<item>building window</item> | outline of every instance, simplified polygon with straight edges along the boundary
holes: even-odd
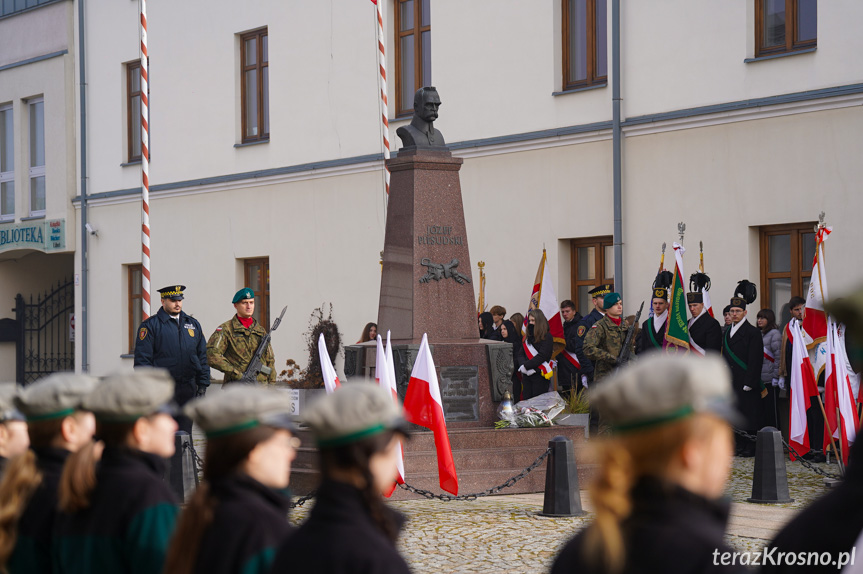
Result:
[[[570,240],[571,254],[571,299],[577,304],[577,311],[586,316],[593,308],[589,291],[598,285],[607,284],[613,284],[614,265],[613,240],[611,236],[576,239]]]
[[[46,203],[45,160],[44,101],[40,98],[28,101],[29,114],[29,143],[30,147],[29,178],[30,216],[45,216]]]
[[[142,159],[142,136],[141,129],[142,125],[141,108],[141,67],[140,60],[126,63],[126,88],[127,132],[127,161],[131,163]]]
[[[268,37],[267,28],[258,30],[241,35],[241,90],[243,143],[269,140],[269,110],[268,89],[269,85],[268,70]]]
[[[563,64],[563,90],[572,89],[597,84],[607,83],[607,0],[562,0],[563,4],[562,16]]]
[[[0,107],[0,221],[14,221],[15,211],[14,166],[13,106],[9,105]]]
[[[142,265],[127,265],[127,286],[129,338],[128,340],[130,353],[134,352],[138,328],[142,322]]]
[[[796,51],[816,46],[817,40],[817,0],[755,0],[756,16],[755,22],[756,34],[756,57]]]
[[[255,295],[255,307],[254,318],[268,331],[270,327],[269,311],[270,303],[270,298],[269,261],[267,257],[262,258],[248,259],[244,261],[244,286],[252,289]]]
[[[771,226],[765,226],[760,229],[760,246],[761,304],[762,308],[772,308],[780,324],[785,324],[790,318],[789,299],[794,296],[805,297],[808,290],[816,248],[814,229],[817,223],[807,223]]]
[[[396,0],[395,21],[398,25],[395,46],[396,70],[396,102],[397,116],[409,115],[413,113],[413,96],[419,88],[432,85],[431,74],[430,4],[430,0]]]

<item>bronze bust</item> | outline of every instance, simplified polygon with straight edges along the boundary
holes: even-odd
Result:
[[[414,98],[414,114],[410,123],[397,129],[397,134],[401,140],[404,148],[417,149],[446,148],[442,133],[434,127],[433,123],[438,117],[438,110],[441,104],[440,98],[435,87],[423,87],[416,91]]]

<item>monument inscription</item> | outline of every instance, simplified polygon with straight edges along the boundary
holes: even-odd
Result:
[[[479,421],[479,403],[478,366],[450,366],[440,368],[440,387],[446,421],[458,422]]]

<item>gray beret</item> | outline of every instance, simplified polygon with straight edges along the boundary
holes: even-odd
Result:
[[[675,421],[696,413],[712,413],[733,424],[740,424],[741,415],[735,409],[729,370],[721,359],[712,356],[702,357],[671,356],[660,353],[654,353],[622,369],[615,375],[599,383],[595,389],[591,389],[590,400],[614,431],[622,433],[657,426],[664,423]]]
[[[14,399],[16,407],[25,414],[29,422],[34,422],[59,418],[71,415],[77,410],[83,408],[82,403],[84,399],[97,385],[98,379],[85,374],[78,374],[70,372],[58,372],[50,375],[33,383],[22,389]]]
[[[0,422],[4,422],[12,420],[26,421],[26,417],[16,407],[13,399],[17,396],[21,389],[17,383],[13,382],[0,383]]]
[[[354,382],[352,381],[337,388],[333,393],[319,399],[312,403],[300,417],[312,430],[320,447],[332,447],[347,444],[389,430],[399,430],[407,434],[408,425],[403,417],[402,408],[394,399],[391,392],[382,388],[378,384],[367,381]]]
[[[140,368],[133,372],[118,373],[105,378],[83,401],[83,408],[93,412],[98,420],[106,422],[133,422],[139,418],[157,413],[173,414],[174,410],[170,404],[174,391],[174,382],[167,370],[152,368]]]
[[[190,402],[184,409],[184,413],[195,421],[205,432],[208,438],[212,438],[231,434],[263,425],[294,431],[295,427],[291,419],[292,403],[290,395],[284,391],[244,385],[231,385],[224,390]]]

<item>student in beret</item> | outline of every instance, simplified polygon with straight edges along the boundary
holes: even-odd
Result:
[[[234,317],[228,321],[219,325],[209,339],[206,348],[208,362],[210,366],[224,373],[224,384],[241,379],[266,333],[266,326],[262,326],[254,317],[255,307],[255,296],[252,289],[245,287],[235,294],[232,300],[236,312]],[[275,382],[276,374],[274,367],[275,360],[271,344],[268,344],[261,358],[266,373],[257,373],[257,382],[264,384]]]
[[[396,541],[403,517],[385,505],[381,492],[389,489],[397,475],[397,451],[401,440],[407,436],[406,423],[402,416],[402,408],[394,401],[391,393],[374,383],[363,381],[346,384],[310,405],[303,415],[303,421],[311,428],[319,448],[321,480],[314,506],[305,522],[280,548],[273,565],[272,573],[293,572],[333,574],[362,572],[366,574],[408,574],[410,570],[396,548]]]
[[[191,402],[185,410],[207,435],[203,481],[181,515],[165,564],[165,571],[174,574],[268,574],[276,550],[293,529],[287,521],[290,500],[287,490],[291,465],[299,445],[290,416],[292,404],[289,395],[280,391],[237,385],[222,393]]]
[[[68,458],[61,480],[58,517],[55,533],[55,553],[64,574],[112,573],[157,574],[162,572],[166,553],[179,511],[178,500],[163,478],[167,467],[166,462],[175,452],[174,434],[178,427],[172,415],[176,407],[171,401],[174,394],[174,382],[169,373],[161,369],[140,369],[132,373],[124,373],[106,377],[82,402],[83,409],[93,412],[96,418],[96,435],[104,449],[99,460],[96,443],[89,444]]]
[[[58,489],[63,466],[69,455],[92,442],[95,426],[94,414],[82,409],[83,398],[93,390],[98,380],[84,374],[64,373],[53,374],[36,382],[21,390],[14,399],[16,408],[29,420],[30,449],[23,454],[12,459],[0,488],[0,563],[9,574],[24,573],[52,573],[51,555],[54,525],[57,513]]]
[[[593,522],[565,545],[553,564],[550,574],[577,573],[583,574],[654,573],[746,572],[742,566],[720,566],[715,561],[716,553],[731,552],[723,537],[731,504],[721,499],[730,472],[733,452],[732,427],[740,416],[736,411],[728,371],[720,358],[712,356],[701,358],[652,353],[591,389],[591,399],[612,431],[597,444],[599,471],[590,489],[595,515]]]
[[[7,383],[0,383],[0,477],[2,477],[9,459],[13,457],[27,452],[29,442],[28,429],[25,416],[14,407],[14,399],[20,389],[17,383],[11,382]]]

